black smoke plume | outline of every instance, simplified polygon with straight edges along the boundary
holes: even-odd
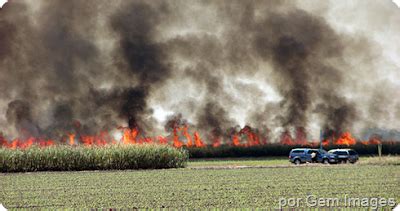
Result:
[[[200,131],[205,140],[215,137],[229,138],[231,134],[240,130],[241,125],[270,137],[281,137],[274,132],[301,130],[308,134],[309,128],[323,128],[326,137],[338,136],[342,131],[381,127],[389,117],[400,114],[400,103],[395,96],[399,87],[395,82],[376,80],[377,76],[386,75],[383,69],[389,64],[378,51],[380,44],[367,34],[346,32],[327,15],[327,11],[335,8],[328,3],[319,3],[320,9],[311,8],[300,1],[202,1],[198,2],[174,0],[169,2],[136,0],[110,2],[105,0],[33,1],[22,0],[8,2],[0,11],[0,111],[0,131],[9,137],[26,136],[49,136],[56,139],[69,132],[87,134],[113,130],[120,126],[135,128],[149,135],[166,131],[159,125],[168,125],[171,119],[180,119]],[[172,113],[165,121],[155,115],[158,106]],[[383,101],[388,107],[389,113],[379,104]],[[377,12],[382,5],[372,2],[377,5]],[[396,24],[393,30],[400,29]]]
[[[136,86],[128,91],[125,95],[121,96],[124,100],[121,110],[121,115],[129,120],[129,127],[137,127],[137,122],[147,107],[146,102],[150,89],[154,88],[164,81],[169,77],[171,71],[166,57],[166,53],[161,43],[154,41],[156,27],[161,21],[162,8],[153,8],[149,5],[143,2],[133,2],[128,4],[119,10],[112,16],[110,21],[112,29],[120,36],[117,46],[118,50],[125,60],[128,66],[128,71],[132,78],[136,78],[138,81]]]

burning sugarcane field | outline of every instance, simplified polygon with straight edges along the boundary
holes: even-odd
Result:
[[[0,210],[31,209],[237,209],[283,210],[314,209],[350,210],[357,209],[399,210],[400,203],[400,0],[330,0],[326,1],[308,0],[223,0],[219,1],[177,0],[117,0],[113,1],[99,0],[9,0],[0,2]]]

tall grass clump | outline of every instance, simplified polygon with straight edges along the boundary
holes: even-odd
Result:
[[[178,149],[165,145],[160,145],[145,144],[141,145],[114,145],[86,147],[82,146],[66,146],[60,145],[42,148],[38,147],[33,147],[26,149],[12,149],[0,148],[0,172],[20,172],[43,171],[69,171],[92,170],[113,170],[136,169],[148,169],[175,168],[184,167],[188,159],[188,153],[183,149]]]

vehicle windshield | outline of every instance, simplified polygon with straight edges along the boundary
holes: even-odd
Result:
[[[358,153],[352,150],[349,150],[349,154],[352,155],[356,155]]]

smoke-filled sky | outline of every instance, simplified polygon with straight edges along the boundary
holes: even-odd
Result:
[[[53,136],[76,129],[79,120],[79,128],[86,133],[95,133],[101,130],[114,130],[119,126],[139,127],[144,133],[153,135],[163,133],[168,120],[180,118],[205,134],[223,135],[236,126],[248,125],[261,131],[269,128],[275,137],[283,131],[301,127],[307,129],[309,140],[318,138],[320,129],[336,131],[350,131],[358,135],[366,128],[400,129],[400,9],[391,1],[360,0],[320,1],[315,0],[287,1],[275,0],[261,1],[243,0],[225,1],[183,0],[157,1],[55,0],[51,1],[15,0],[4,5],[0,12],[0,129],[6,136],[13,137],[24,135]]]

